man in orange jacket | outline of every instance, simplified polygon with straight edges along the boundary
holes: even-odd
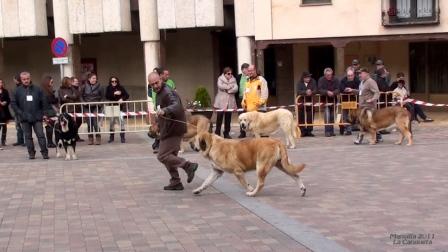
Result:
[[[258,76],[257,71],[254,65],[250,65],[248,68],[249,76],[250,76],[246,83],[244,93],[243,99],[241,103],[242,107],[247,111],[251,111],[262,110],[266,111],[266,105],[269,93],[268,88],[267,82],[262,76]]]

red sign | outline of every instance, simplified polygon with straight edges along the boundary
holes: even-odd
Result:
[[[52,53],[57,57],[63,57],[67,54],[68,48],[67,42],[62,38],[58,37],[59,38],[56,38],[52,41],[51,46]]]

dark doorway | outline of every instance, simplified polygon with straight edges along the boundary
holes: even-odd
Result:
[[[277,94],[276,73],[276,61],[275,48],[271,47],[269,47],[264,50],[264,73],[262,73],[268,84],[269,90],[269,95],[272,96],[276,96]]]
[[[448,93],[448,42],[436,41],[438,42],[417,42],[409,44],[409,50],[410,58],[409,56],[410,75],[409,77],[410,81],[411,93],[418,93],[443,94]]]
[[[325,68],[332,68],[334,71],[334,47],[330,45],[328,46],[310,46],[309,49],[309,70],[313,77],[317,81],[322,75],[323,77],[323,72]]]

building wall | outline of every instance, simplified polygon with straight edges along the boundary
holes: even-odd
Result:
[[[255,6],[255,40],[284,39],[321,38],[359,36],[371,36],[380,35],[433,33],[446,32],[448,29],[448,15],[445,14],[448,7],[448,1],[440,0],[441,17],[439,25],[412,26],[392,27],[387,28],[382,25],[381,8],[381,4],[382,0],[370,1],[359,1],[355,0],[333,1],[331,5],[311,6],[300,6],[301,1],[281,0],[258,0]]]
[[[167,33],[165,42],[166,66],[170,71],[170,77],[174,82],[184,104],[186,99],[193,100],[197,86],[202,86],[206,87],[213,100],[214,96],[214,90],[217,80],[214,79],[213,74],[216,69],[213,69],[213,60],[212,37],[209,29],[179,29],[174,33]],[[160,39],[164,39],[163,33]]]
[[[95,58],[97,62],[97,72],[100,84],[106,86],[111,75],[116,75],[131,95],[131,99],[137,100],[146,98],[144,89],[148,82],[145,73],[143,46],[138,33],[103,33],[97,36],[81,36],[81,58]],[[214,97],[214,88],[216,81],[213,76],[213,54],[210,30],[194,29],[183,29],[173,33],[167,33],[165,44],[166,56],[166,63],[165,67],[169,69],[171,77],[174,81],[182,98],[183,102],[187,99],[193,99],[196,87],[200,85],[206,86],[211,96]],[[52,55],[50,47],[52,38],[31,38],[27,39],[5,39],[3,52],[4,60],[4,78],[7,88],[13,88],[14,84],[12,80],[14,75],[23,71],[31,72],[33,82],[38,83],[43,76],[49,75],[54,78],[56,88],[60,87],[60,70],[58,65],[52,65]],[[162,33],[161,39],[165,39]]]

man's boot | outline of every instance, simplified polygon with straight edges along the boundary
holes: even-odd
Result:
[[[2,134],[1,139],[1,146],[6,146],[6,134]]]
[[[88,135],[88,145],[93,145],[93,135]]]
[[[95,145],[101,145],[101,135],[100,134],[96,134],[96,138]]]
[[[125,137],[125,133],[120,133],[121,143],[125,143],[125,139],[126,141]],[[123,129],[122,131],[124,131]]]
[[[364,136],[361,136],[360,138],[359,134],[357,138],[354,142],[354,144],[357,144],[358,145],[362,143],[363,139]]]
[[[240,135],[237,137],[241,139],[242,138],[246,138],[246,132],[244,131],[240,131]]]
[[[110,133],[110,137],[109,138],[108,143],[110,143],[114,141],[114,133]],[[113,131],[112,129],[111,131]]]

